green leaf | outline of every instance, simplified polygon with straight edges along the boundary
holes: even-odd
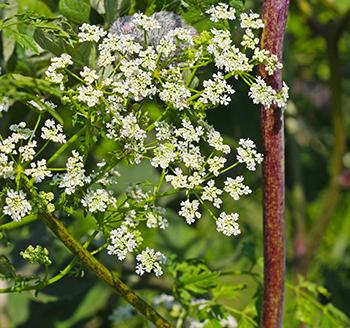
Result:
[[[77,24],[80,24],[85,22],[89,22],[90,10],[91,9],[89,0],[60,0],[59,5],[59,10],[61,14],[73,22]]]
[[[184,262],[176,265],[177,277],[177,283],[179,284],[179,288],[186,289],[186,290],[196,294],[204,294],[208,292],[208,290],[217,286],[217,279],[220,275],[220,273],[211,271],[206,265],[202,263],[198,263],[190,264],[188,262]]]
[[[118,17],[122,16],[127,14],[130,8],[130,0],[104,0],[104,3],[106,15],[106,22],[109,24],[113,23]]]
[[[8,34],[10,33],[3,33],[2,39],[2,43],[3,53],[4,62],[7,63],[10,58],[15,50],[16,40]]]
[[[28,49],[32,50],[35,54],[39,54],[40,53],[37,46],[35,41],[33,37],[26,34],[24,34],[12,29],[10,29],[6,30],[13,34],[16,40],[24,49]]]
[[[350,320],[345,313],[340,310],[337,308],[332,304],[328,304],[324,307],[325,309],[325,310],[337,320],[341,322],[345,325],[349,326],[350,324]]]
[[[53,54],[57,56],[61,55],[64,52],[66,52],[66,46],[63,40],[49,33],[47,33],[39,29],[36,29],[34,33],[34,38],[37,43],[44,49],[47,50]]]

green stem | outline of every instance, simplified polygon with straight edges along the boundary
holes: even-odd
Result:
[[[74,255],[85,265],[118,294],[121,296],[148,319],[158,327],[171,327],[170,323],[169,323],[147,303],[136,294],[112,272],[100,262],[73,237],[62,223],[51,213],[46,213],[42,215],[43,220],[51,230]]]
[[[77,258],[74,258],[64,269],[60,271],[60,273],[51,278],[47,281],[47,285],[50,285],[58,281],[67,275],[74,267],[78,260]],[[83,246],[86,250],[87,248],[98,233],[98,232],[96,229],[88,239],[83,245]]]
[[[76,142],[81,135],[82,135],[86,128],[87,127],[83,127],[74,135],[63,145],[57,150],[55,154],[51,156],[47,162],[48,165],[54,162],[63,152],[75,142]]]
[[[5,231],[14,229],[32,222],[37,220],[38,218],[37,214],[32,214],[27,216],[20,221],[15,221],[0,225],[0,231]]]

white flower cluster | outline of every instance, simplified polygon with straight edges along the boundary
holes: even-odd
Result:
[[[136,256],[137,264],[136,269],[136,273],[142,276],[145,272],[150,273],[153,271],[156,276],[158,277],[162,275],[163,273],[162,267],[161,265],[165,263],[166,259],[165,255],[160,252],[153,249],[147,247],[146,249]]]
[[[71,59],[71,56],[65,53],[64,53],[59,57],[53,57],[51,60],[51,64],[46,71],[46,77],[49,81],[53,83],[60,84],[62,90],[63,86],[64,75],[59,71],[74,63]]]
[[[214,28],[210,30],[213,36],[211,42],[208,47],[208,52],[213,55],[215,64],[218,69],[223,69],[226,73],[230,73],[236,77],[240,74],[247,72],[251,72],[253,69],[253,65],[249,63],[249,58],[234,45],[229,31],[225,30],[218,30]]]
[[[107,248],[109,255],[116,255],[119,260],[124,260],[127,254],[132,252],[142,243],[142,239],[141,234],[138,230],[133,230],[126,226],[127,225],[123,225],[116,229],[111,231],[110,234],[111,244]]]
[[[278,61],[278,57],[274,54],[271,54],[268,50],[255,48],[254,50],[254,54],[252,58],[252,59],[257,61],[257,62],[265,65],[265,68],[269,75],[273,75],[274,71],[277,69],[282,69],[283,65]]]
[[[34,182],[38,183],[42,182],[45,178],[46,177],[50,177],[53,175],[52,174],[47,168],[45,159],[44,159],[37,161],[37,163],[30,163],[31,168],[25,170],[25,174],[29,176],[32,176],[34,180]]]
[[[220,20],[233,20],[237,17],[235,15],[236,11],[235,9],[224,3],[220,3],[217,5],[212,7],[205,12],[209,14],[210,14],[210,18],[213,22],[217,22]]]
[[[248,169],[248,170],[255,171],[256,169],[256,164],[261,164],[263,160],[263,156],[261,153],[257,152],[256,147],[253,141],[248,138],[246,139],[240,139],[239,142],[240,147],[237,148],[237,160],[241,163],[245,163]]]
[[[145,217],[146,215],[146,226],[149,228],[155,228],[166,229],[168,226],[168,222],[166,218],[164,216],[164,212],[165,212],[164,208],[158,207],[153,207],[152,209],[147,211]]]
[[[265,81],[259,76],[256,80],[256,82],[251,85],[249,93],[249,97],[253,99],[253,103],[262,105],[267,108],[270,108],[274,103],[277,107],[281,108],[285,108],[288,98],[288,91],[289,89],[284,82],[282,89],[277,93],[271,86],[267,85]]]
[[[14,162],[9,160],[9,158],[6,154],[0,153],[0,178],[6,179],[11,178],[9,179],[14,179]]]
[[[75,150],[72,151],[72,156],[68,158],[66,167],[68,171],[62,175],[56,175],[56,179],[60,181],[58,188],[65,188],[65,192],[69,195],[73,194],[77,187],[81,187],[90,181],[89,177],[85,176],[85,171],[82,156]]]
[[[210,103],[214,105],[228,105],[231,100],[231,98],[227,95],[236,93],[231,86],[227,82],[224,78],[223,74],[220,72],[213,74],[213,80],[207,80],[203,82],[204,89],[202,95],[201,93],[200,101],[206,104]]]
[[[79,42],[98,42],[101,38],[105,36],[107,32],[102,29],[104,28],[101,28],[95,25],[92,25],[85,23],[79,27],[80,32],[79,32],[78,36],[79,38]]]
[[[19,221],[28,214],[29,214],[32,209],[32,207],[28,200],[26,198],[26,193],[21,190],[19,191],[15,191],[11,189],[7,192],[5,200],[5,205],[3,209],[3,213],[10,216],[14,221]]]
[[[264,28],[264,24],[262,20],[260,19],[259,14],[251,12],[249,14],[245,13],[241,13],[240,18],[240,24],[243,29],[259,29]]]
[[[231,236],[233,235],[235,236],[241,233],[239,225],[237,222],[239,215],[236,213],[228,214],[224,212],[222,212],[216,222],[217,230],[227,236]]]
[[[116,207],[116,199],[107,191],[103,189],[98,189],[96,190],[89,190],[85,196],[81,201],[83,206],[87,208],[89,212],[93,213],[97,211],[101,212],[105,212],[109,205],[110,206]]]
[[[130,162],[140,163],[141,161],[142,155],[145,151],[144,142],[146,138],[146,131],[141,128],[136,117],[133,113],[131,113],[125,116],[113,117],[112,121],[106,124],[107,138],[123,142],[124,146],[124,150],[128,153],[133,154],[133,158]]]
[[[147,16],[144,14],[140,13],[136,13],[133,17],[133,23],[138,27],[148,32],[154,29],[158,29],[161,27],[158,21],[152,17]]]
[[[222,193],[223,191],[215,186],[215,181],[213,180],[209,180],[207,184],[203,189],[202,198],[202,200],[207,200],[213,203],[213,206],[217,208],[220,208],[222,201],[219,197]]]
[[[171,193],[181,192],[185,195],[179,205],[179,214],[189,224],[195,224],[202,216],[202,210],[207,209],[216,221],[217,230],[228,236],[239,235],[238,213],[227,214],[223,212],[217,216],[214,212],[222,207],[222,198],[227,192],[235,201],[252,192],[244,183],[243,176],[227,177],[223,183],[216,178],[241,163],[253,172],[263,159],[251,139],[241,139],[237,148],[236,163],[232,163],[231,148],[224,141],[223,136],[205,121],[206,110],[220,105],[228,106],[235,91],[230,83],[230,78],[243,79],[250,87],[249,96],[255,104],[284,106],[288,97],[288,88],[284,83],[281,91],[277,92],[260,77],[254,78],[253,71],[256,64],[263,64],[270,75],[282,67],[275,55],[258,48],[258,33],[264,24],[256,13],[241,14],[238,19],[243,32],[242,40],[237,44],[228,29],[219,29],[220,24],[201,35],[175,15],[163,12],[148,16],[140,13],[120,19],[109,31],[97,26],[84,23],[79,29],[78,42],[90,42],[95,49],[95,59],[92,67],[87,66],[69,71],[73,61],[68,53],[53,58],[45,74],[48,81],[61,88],[64,100],[71,104],[79,124],[83,121],[89,129],[86,134],[91,142],[75,149],[84,150],[84,157],[74,149],[63,167],[48,167],[56,156],[66,150],[67,139],[63,126],[49,117],[39,129],[41,118],[57,110],[56,105],[46,100],[32,100],[26,103],[40,118],[32,131],[24,122],[10,126],[11,135],[0,139],[0,179],[5,180],[3,213],[18,221],[33,211],[53,211],[79,205],[100,220],[101,229],[109,235],[108,253],[123,261],[130,253],[136,253],[136,271],[139,276],[153,271],[157,277],[162,274],[165,255],[151,248],[139,249],[143,240],[140,227],[164,229],[168,226],[165,209],[158,205],[158,198],[168,195],[165,189]],[[154,185],[147,182],[133,185],[117,197],[114,192],[120,161],[133,165],[146,161],[162,172],[159,184]],[[110,158],[103,159],[88,175],[85,168],[85,160],[90,159],[88,149],[96,140],[104,142],[114,146]],[[236,19],[236,11],[227,4],[220,3],[207,11],[213,22]],[[21,190],[26,183],[37,188],[55,185],[71,197],[61,197],[57,205],[52,203],[54,193],[38,190],[36,199]],[[48,160],[36,157],[47,152],[45,147],[52,142],[59,144],[59,151]],[[201,72],[211,61],[218,70],[210,77],[203,80]],[[38,130],[42,140],[34,140]],[[2,111],[6,110],[6,99],[2,98],[4,103]],[[159,108],[159,116],[153,116]],[[155,110],[148,110],[154,104]]]
[[[63,133],[63,129],[62,125],[58,124],[55,124],[54,120],[50,119],[45,121],[44,126],[41,130],[42,131],[41,138],[47,140],[49,140],[56,143],[60,143],[62,144],[66,142],[66,138],[64,134]]]
[[[234,179],[228,177],[224,183],[225,183],[225,185],[224,190],[228,193],[229,193],[231,197],[235,200],[239,200],[241,195],[247,195],[251,193],[251,189],[243,184],[244,179],[242,176],[238,176]]]
[[[187,199],[186,201],[182,201],[181,204],[181,210],[179,211],[179,215],[184,217],[185,218],[187,223],[190,224],[194,223],[195,221],[195,219],[199,219],[201,217],[201,213],[198,211],[199,207],[200,204],[198,200],[193,200],[191,203],[191,201]]]

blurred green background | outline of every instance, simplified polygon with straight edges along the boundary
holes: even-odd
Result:
[[[284,327],[299,327],[303,317],[305,327],[341,327],[336,323],[322,323],[330,302],[350,317],[350,153],[347,146],[349,136],[350,98],[350,1],[334,0],[296,0],[291,3],[285,39],[283,78],[290,87],[290,100],[285,113],[286,155],[286,204],[287,282]],[[0,314],[2,327],[148,327],[147,323],[135,313],[132,318],[120,319],[120,313],[113,313],[123,302],[89,272],[77,267],[74,276],[69,277],[35,295],[31,293],[0,295]],[[167,214],[170,224],[167,231],[148,236],[158,248],[177,254],[177,259],[203,258],[210,268],[225,271],[243,271],[252,270],[260,274],[263,248],[262,231],[262,178],[253,174],[246,177],[254,195],[236,203],[227,198],[222,210],[239,212],[242,233],[239,237],[227,238],[214,232],[216,227],[209,218],[202,218],[194,228],[177,219],[178,199],[167,199],[170,209]],[[259,109],[250,102],[246,95],[248,89],[234,85],[237,92],[230,106],[213,110],[208,115],[208,120],[225,135],[226,142],[234,146],[240,137],[248,137],[256,141],[260,148]],[[63,267],[71,257],[39,222],[7,234],[0,247],[3,253],[11,251],[16,254],[30,243],[40,243],[47,246],[58,267]],[[1,34],[1,63],[4,72],[20,72],[26,75],[39,75],[46,55],[30,55],[11,36]],[[206,30],[210,24],[203,14],[205,7],[215,1],[149,1],[133,1],[135,11],[150,12],[161,9],[177,11],[199,30]],[[100,255],[102,260],[117,271],[132,287],[149,300],[161,292],[169,292],[172,281],[149,278],[138,280],[127,263],[123,267],[108,255]],[[252,304],[259,304],[261,287],[256,294],[258,284],[251,276],[240,276],[236,278],[225,277],[221,279],[231,284],[246,284],[246,288],[221,301],[237,308],[249,310]],[[44,15],[65,14],[56,0],[11,0],[11,9],[3,10],[2,15],[31,11]],[[156,181],[160,173],[150,166],[143,164],[136,168],[120,167],[121,178],[117,186],[121,191],[131,182],[140,182],[145,176]],[[318,289],[314,296],[319,305],[312,305],[294,290],[300,283],[299,274],[317,285],[308,285],[311,292],[315,286],[324,286],[330,293]],[[100,23],[109,21],[101,12],[102,1],[94,0],[87,14],[89,22]],[[4,132],[9,121],[18,121],[24,110],[19,107],[7,118],[1,118],[0,130]],[[89,227],[88,219],[70,224],[70,228],[76,235],[83,234]],[[231,2],[237,7],[261,11],[261,1]],[[100,144],[93,159],[97,160],[109,151],[110,144]],[[26,267],[19,257],[14,259],[23,274],[32,274],[35,269]],[[89,6],[89,1],[81,1],[81,10]],[[115,1],[115,5],[122,8],[124,1]],[[228,174],[240,174],[238,169]]]

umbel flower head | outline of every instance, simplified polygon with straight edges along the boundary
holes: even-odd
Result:
[[[244,182],[245,172],[230,175],[229,171],[239,165],[241,170],[255,171],[264,159],[254,142],[248,138],[239,139],[237,150],[232,149],[226,138],[207,121],[207,112],[219,106],[228,106],[238,93],[230,82],[234,79],[249,86],[248,96],[255,104],[284,108],[288,98],[288,88],[284,83],[281,91],[274,90],[264,79],[255,76],[254,70],[257,65],[265,65],[266,73],[271,74],[283,67],[275,55],[259,48],[259,36],[263,23],[257,14],[251,12],[238,15],[235,9],[222,2],[206,10],[213,24],[211,29],[200,33],[173,13],[162,11],[149,16],[139,13],[117,19],[107,31],[101,26],[84,23],[79,27],[78,40],[94,50],[90,64],[75,63],[75,57],[65,53],[51,59],[44,76],[51,90],[57,89],[53,101],[34,96],[24,104],[38,116],[37,123],[29,126],[24,121],[11,125],[7,136],[0,138],[1,211],[17,222],[32,213],[53,212],[70,214],[81,213],[96,220],[97,226],[107,240],[107,252],[121,261],[136,257],[136,274],[154,273],[157,277],[162,274],[166,255],[149,247],[146,229],[163,230],[172,224],[162,198],[177,193],[181,198],[178,202],[178,214],[183,223],[195,228],[197,221],[205,219],[203,212],[207,211],[216,224],[217,231],[227,236],[235,236],[241,233],[237,213],[220,212],[227,194],[237,201],[253,192]],[[120,163],[130,168],[140,164],[150,165],[159,172],[159,182],[152,184],[147,175],[125,190],[118,184]],[[13,102],[7,95],[1,95],[0,111],[5,115]],[[237,25],[241,35],[233,37],[223,20]],[[108,145],[109,152],[102,152],[104,158],[98,159],[100,152],[92,153],[101,144]],[[66,104],[64,121],[60,120],[60,103]],[[211,64],[210,76],[201,73]],[[82,126],[80,132],[74,133],[77,126]],[[57,149],[56,154],[44,157]],[[225,179],[219,179],[225,173]]]

